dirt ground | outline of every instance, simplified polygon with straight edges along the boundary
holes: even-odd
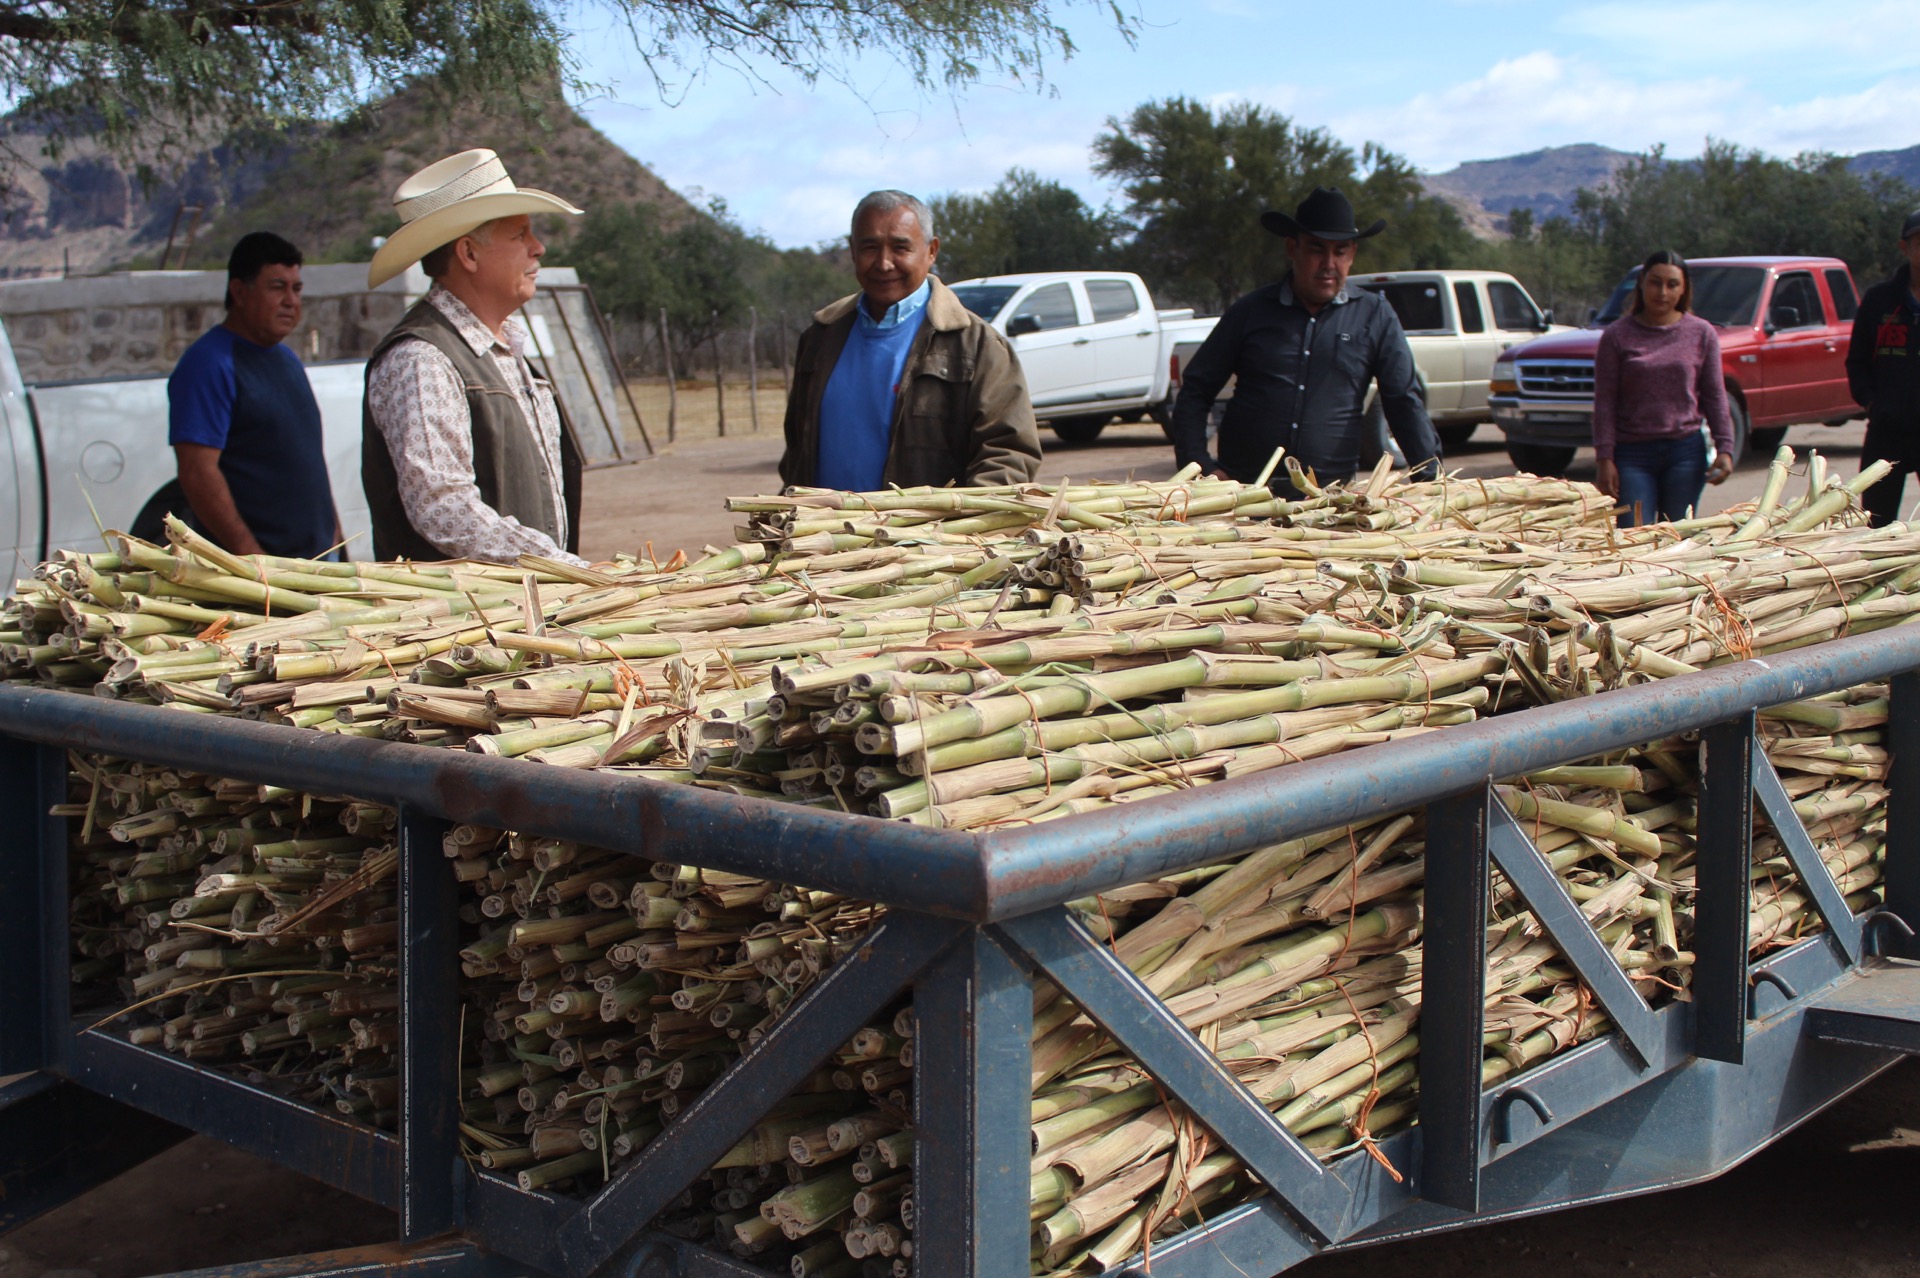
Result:
[[[762,430],[759,434],[731,432],[719,439],[710,425],[683,430],[679,444],[664,446],[663,415],[641,402],[659,451],[654,458],[592,471],[587,475],[582,525],[582,550],[591,558],[646,551],[648,542],[663,559],[679,548],[695,556],[704,544],[731,545],[736,520],[723,509],[726,497],[778,492],[777,466],[782,448],[778,384],[762,389]],[[1111,426],[1091,445],[1067,445],[1043,429],[1044,458],[1039,478],[1044,482],[1164,478],[1174,470],[1172,449],[1157,425],[1144,422]],[[1858,422],[1835,428],[1814,425],[1791,428],[1786,442],[1803,456],[1817,448],[1840,474],[1854,474],[1865,426]],[[1468,478],[1488,478],[1512,473],[1499,431],[1483,425],[1469,442],[1449,455],[1448,468]],[[1770,458],[1749,458],[1724,485],[1709,487],[1703,499],[1704,514],[1759,496]],[[1571,477],[1592,481],[1592,452],[1584,451],[1576,458]],[[711,414],[710,386],[702,395]],[[730,387],[730,415],[738,410]],[[683,412],[693,395],[683,395]]]
[[[1920,1064],[1908,1061],[1714,1182],[1665,1193],[1317,1259],[1291,1271],[1303,1278],[1377,1278],[1383,1274],[1460,1278],[1512,1272],[1564,1278],[1612,1278],[1637,1273],[1662,1278],[1907,1278],[1920,1274]],[[0,1278],[128,1278],[388,1240],[397,1236],[396,1218],[390,1213],[198,1136],[0,1241]]]
[[[1920,1065],[1908,1062],[1715,1182],[1667,1193],[1319,1259],[1295,1270],[1305,1278],[1371,1278],[1384,1272],[1448,1278],[1512,1271],[1590,1278],[1636,1272],[1679,1278],[1786,1278],[1812,1272],[1828,1278],[1920,1278]],[[0,1241],[0,1278],[126,1278],[392,1239],[398,1231],[392,1214],[204,1138],[195,1138]],[[641,408],[660,453],[651,460],[594,471],[588,479],[582,548],[595,557],[652,547],[657,555],[730,542],[734,520],[721,507],[727,495],[777,491],[780,395],[777,382],[761,391],[761,432],[747,429],[744,388],[729,387],[729,437],[718,438],[711,386],[682,391],[679,442],[666,445],[664,389],[649,390]],[[1172,471],[1171,449],[1156,426],[1143,423],[1112,427],[1092,446],[1068,446],[1048,436],[1043,480],[1161,477]],[[1787,441],[1799,451],[1817,447],[1845,475],[1855,470],[1862,429],[1857,423],[1841,428],[1795,427]],[[1485,428],[1449,462],[1469,478],[1509,472],[1498,432]],[[1705,498],[1709,512],[1758,495],[1765,471],[1751,463]],[[1573,475],[1591,479],[1591,455],[1582,453]]]

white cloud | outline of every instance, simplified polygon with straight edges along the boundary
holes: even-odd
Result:
[[[1335,133],[1352,144],[1371,139],[1399,152],[1424,169],[1440,170],[1465,160],[1503,156],[1550,146],[1589,141],[1635,151],[1665,140],[1693,150],[1707,134],[1720,134],[1746,94],[1738,83],[1704,78],[1652,83],[1636,82],[1544,49],[1497,62],[1480,76],[1392,103],[1336,113],[1330,122]]]
[[[1067,183],[1098,207],[1109,193],[1089,172],[1089,143],[1100,127],[1100,118],[1056,99],[988,93],[975,96],[963,123],[944,102],[907,102],[908,109],[877,112],[849,102],[843,90],[765,94],[744,110],[690,103],[671,112],[643,111],[606,102],[585,102],[582,114],[678,190],[695,186],[724,197],[740,222],[784,246],[809,245],[844,235],[847,215],[860,196],[877,187],[894,186],[926,195],[989,189],[1015,165]]]
[[[1889,78],[1853,94],[1812,98],[1802,102],[1771,107],[1757,123],[1752,144],[1782,155],[1811,149],[1850,155],[1865,150],[1902,149],[1918,142],[1914,121],[1920,118],[1920,74]]]

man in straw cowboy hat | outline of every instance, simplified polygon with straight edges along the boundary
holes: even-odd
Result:
[[[1350,201],[1337,190],[1319,186],[1289,215],[1272,210],[1262,215],[1261,226],[1285,239],[1290,273],[1231,305],[1185,370],[1171,420],[1178,464],[1197,462],[1210,473],[1249,482],[1258,477],[1276,447],[1283,447],[1323,483],[1350,479],[1375,442],[1365,423],[1368,384],[1378,380],[1381,403],[1395,439],[1418,474],[1433,474],[1442,452],[1419,394],[1412,354],[1396,315],[1382,296],[1345,287],[1359,241],[1385,230],[1384,220],[1359,230]],[[1238,379],[1219,429],[1217,458],[1207,452],[1206,429],[1210,407],[1230,377]],[[1270,486],[1294,496],[1284,477]]]
[[[436,162],[401,183],[393,202],[404,224],[377,250],[369,270],[369,287],[377,287],[419,261],[434,285],[378,345],[368,363],[362,461],[377,558],[467,558],[508,564],[529,553],[575,564],[581,459],[562,428],[552,388],[528,365],[526,331],[512,316],[532,295],[544,246],[530,224],[534,213],[578,215],[583,211],[547,192],[516,187],[494,151],[476,148]]]

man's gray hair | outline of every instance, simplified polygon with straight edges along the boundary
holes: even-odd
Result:
[[[890,212],[900,208],[907,208],[913,212],[926,238],[932,240],[936,235],[932,214],[926,202],[906,192],[893,189],[872,191],[861,199],[854,210],[850,225],[850,235],[855,234],[862,219],[869,211]]]
[[[462,238],[472,238],[482,245],[490,245],[496,224],[503,219],[496,218],[483,223],[469,231],[457,236],[423,255],[420,262],[423,272],[431,279],[439,280],[451,270],[453,246]]]

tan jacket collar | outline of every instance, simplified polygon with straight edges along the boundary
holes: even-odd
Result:
[[[966,328],[971,314],[942,280],[931,276],[932,289],[926,308],[927,323],[937,331],[951,331]],[[840,299],[816,311],[813,316],[814,320],[823,325],[831,325],[847,317],[862,298],[862,294],[857,292]]]

